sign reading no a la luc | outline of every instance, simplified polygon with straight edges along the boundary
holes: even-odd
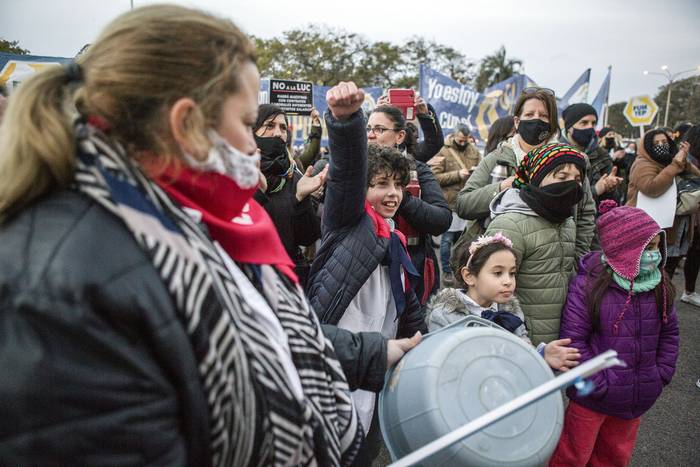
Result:
[[[284,113],[310,116],[313,105],[313,87],[312,82],[270,79],[269,96],[269,103],[278,105],[286,112]]]

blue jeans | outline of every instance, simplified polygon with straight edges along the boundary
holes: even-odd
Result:
[[[440,245],[440,250],[441,262],[443,274],[448,273],[452,274],[449,262],[451,254],[451,250],[454,243],[459,237],[462,232],[460,231],[454,231],[450,232],[446,232],[442,234]]]

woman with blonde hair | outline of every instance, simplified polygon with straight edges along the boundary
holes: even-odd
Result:
[[[257,117],[259,80],[252,43],[229,21],[177,6],[148,6],[125,14],[112,22],[77,63],[45,70],[23,84],[12,98],[0,132],[3,149],[0,155],[0,403],[0,463],[8,465],[64,464],[69,465],[349,465],[363,439],[349,392],[357,388],[379,390],[385,368],[419,339],[386,342],[379,334],[357,334],[321,326],[305,300],[290,260],[263,208],[251,198],[260,180],[252,128]]]

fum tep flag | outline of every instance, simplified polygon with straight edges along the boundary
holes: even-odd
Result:
[[[277,105],[288,114],[305,115],[310,115],[313,107],[313,86],[311,82],[286,80],[270,79],[269,90],[269,103]]]

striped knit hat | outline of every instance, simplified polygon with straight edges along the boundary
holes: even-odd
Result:
[[[563,164],[571,163],[576,165],[580,169],[582,176],[585,176],[586,163],[584,154],[568,145],[560,143],[551,143],[532,150],[524,157],[515,173],[515,179],[512,185],[516,188],[520,188],[528,184],[538,186],[547,174],[551,172],[554,168]]]

